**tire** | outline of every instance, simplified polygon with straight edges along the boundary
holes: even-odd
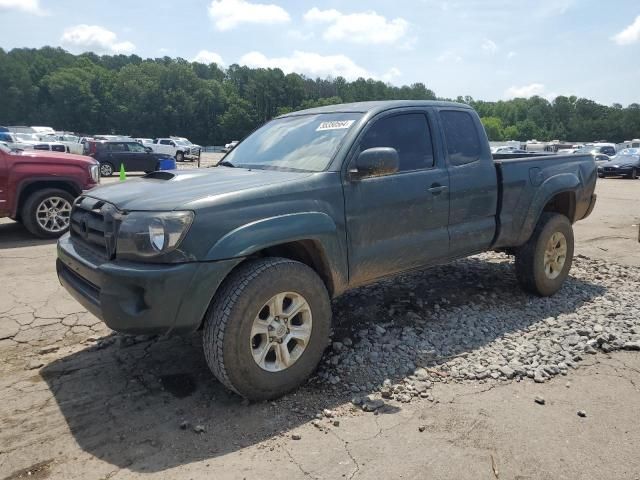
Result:
[[[265,258],[247,262],[236,269],[222,284],[211,303],[204,322],[203,343],[205,357],[210,369],[220,382],[235,393],[250,400],[265,400],[279,397],[301,385],[315,370],[329,341],[332,314],[329,296],[322,280],[311,268],[299,262],[283,258]],[[290,326],[300,325],[309,327],[310,335],[303,349],[299,352],[300,345],[285,332],[279,334],[285,335],[281,344],[271,343],[267,336],[275,333],[253,334],[254,322],[269,322],[273,317],[267,303],[284,292],[288,295],[297,296],[306,302],[308,309],[290,318]],[[275,350],[264,355],[264,366],[259,365],[254,356],[257,352],[289,346],[294,341],[291,359],[296,358],[287,368],[276,370],[279,359]]]
[[[572,226],[569,220],[566,216],[557,213],[545,212],[541,216],[529,240],[516,253],[515,265],[517,278],[522,288],[526,291],[543,297],[552,295],[558,291],[567,277],[572,264],[574,249],[574,238]],[[545,253],[555,234],[557,239],[564,239],[565,252],[563,261],[559,269],[557,263],[549,262],[554,268],[548,269],[545,263]],[[553,251],[556,255],[560,255],[561,248]],[[561,244],[563,240],[559,240],[557,244]]]
[[[68,231],[69,227],[71,207],[75,198],[66,191],[58,189],[44,189],[35,192],[28,197],[23,206],[21,216],[22,222],[27,230],[34,235],[43,238],[56,238]],[[52,210],[56,210],[56,216],[47,217],[47,213],[53,213]]]
[[[111,163],[107,162],[105,162],[100,164],[100,175],[103,177],[109,177],[113,175],[114,171],[114,167]]]
[[[627,177],[630,179],[634,179],[634,180],[638,178],[637,174],[637,170],[635,168],[631,171],[633,172]]]
[[[177,163],[178,162],[183,162],[184,160],[184,156],[183,152],[177,152],[175,158]]]
[[[603,174],[598,174],[598,177],[601,178],[605,178],[605,175]]]

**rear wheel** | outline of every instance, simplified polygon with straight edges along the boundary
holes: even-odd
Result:
[[[111,163],[105,162],[100,165],[100,172],[101,176],[106,177],[112,176],[114,171],[114,167]]]
[[[226,387],[251,400],[262,400],[276,398],[294,389],[303,383],[316,368],[328,343],[331,319],[331,308],[328,293],[322,281],[312,269],[302,263],[282,258],[266,258],[247,262],[233,272],[220,288],[212,302],[204,323],[203,344],[205,357],[212,372]]]
[[[572,263],[574,248],[574,237],[571,223],[567,217],[556,213],[547,212],[542,214],[539,221],[527,243],[517,250],[515,263],[517,279],[524,290],[540,296],[550,296],[558,291],[567,277]]]
[[[183,152],[177,152],[175,158],[177,162],[183,162],[184,160],[184,156]]]
[[[74,197],[66,191],[58,189],[46,189],[35,192],[27,199],[22,210],[21,220],[24,225],[32,234],[42,238],[57,238],[69,229],[71,207],[74,200]]]
[[[628,177],[628,178],[633,179],[637,179],[638,177],[636,168],[633,168],[631,173]]]

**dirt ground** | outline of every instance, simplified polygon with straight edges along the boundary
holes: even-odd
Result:
[[[0,411],[0,479],[123,479],[147,477],[173,479],[373,478],[446,479],[640,479],[640,352],[625,352],[591,355],[567,374],[540,385],[531,380],[434,385],[433,400],[390,405],[377,414],[362,412],[346,400],[309,385],[277,402],[247,404],[218,385],[206,367],[198,337],[158,339],[115,336],[71,298],[59,285],[55,273],[55,242],[35,240],[19,225],[4,219],[0,223]],[[608,179],[597,182],[598,203],[591,217],[576,225],[576,253],[640,268],[640,245],[638,241],[640,181]],[[330,421],[312,422],[326,407],[336,412],[339,426]],[[545,397],[544,406],[533,402],[536,396]],[[577,410],[585,410],[586,417],[577,416]]]

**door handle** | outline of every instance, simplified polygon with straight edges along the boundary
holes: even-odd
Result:
[[[430,192],[434,195],[438,195],[447,190],[449,188],[448,187],[444,185],[434,184],[427,190]]]

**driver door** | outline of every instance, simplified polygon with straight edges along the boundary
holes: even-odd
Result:
[[[355,285],[366,283],[380,277],[420,267],[447,257],[449,250],[448,220],[449,216],[449,177],[441,155],[437,155],[432,140],[431,120],[426,111],[413,110],[403,113],[396,113],[375,119],[360,138],[358,147],[350,161],[354,162],[360,152],[373,147],[393,147],[399,154],[399,172],[389,175],[352,180],[348,178],[344,187],[349,258],[349,270],[350,284]]]
[[[149,154],[142,145],[136,142],[127,143],[128,155],[127,154],[129,169],[132,171],[141,171],[145,172],[150,171],[154,171],[157,163],[155,157]]]

